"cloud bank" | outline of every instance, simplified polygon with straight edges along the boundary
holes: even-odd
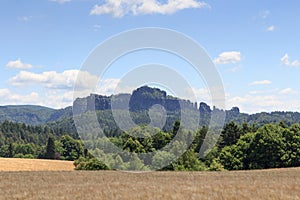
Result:
[[[114,16],[112,17],[120,18],[128,14],[138,15],[147,14],[163,14],[163,15],[167,14],[169,15],[181,10],[194,8],[195,9],[203,8],[204,7],[208,7],[208,4],[195,0],[168,0],[166,3],[162,3],[157,0],[105,0],[105,3],[98,5],[97,3],[90,12],[90,15],[101,15],[106,14]]]
[[[241,52],[233,51],[229,51],[231,52],[224,52],[220,54],[217,58],[215,58],[213,62],[216,64],[227,64],[232,63],[234,64],[241,61]]]

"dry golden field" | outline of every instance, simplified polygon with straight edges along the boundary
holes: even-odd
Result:
[[[214,172],[156,172],[138,173],[111,171],[99,171],[95,172],[89,171],[46,171],[0,172],[0,199],[198,199],[294,199],[300,199],[300,168],[290,168],[288,169],[279,169],[254,171]]]
[[[5,171],[70,171],[74,170],[74,166],[72,161],[64,161],[50,160],[32,159],[28,159],[8,158],[0,158],[0,172]]]

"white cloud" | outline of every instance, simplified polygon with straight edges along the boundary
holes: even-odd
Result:
[[[208,88],[199,88],[189,87],[184,89],[186,90],[183,93],[184,96],[183,96],[178,96],[183,99],[188,99],[192,101],[203,102],[205,102],[211,105],[212,103],[212,99],[211,94]],[[173,95],[177,96],[179,95],[174,94]]]
[[[17,92],[13,92],[6,88],[2,89],[0,89],[0,104],[3,105],[39,105],[58,109],[60,108],[64,108],[72,105],[73,97],[73,93],[72,91],[64,92],[59,92],[53,91],[49,92],[44,92],[39,94],[36,92],[30,92],[27,94],[21,94]]]
[[[49,1],[60,3],[61,4],[66,3],[72,1],[70,0],[51,0]]]
[[[185,92],[184,90],[182,94],[185,96],[179,96],[182,99],[187,99],[193,102],[197,101],[198,102],[204,102],[211,106],[215,106],[222,109],[225,109],[226,102],[226,95],[223,87],[220,87],[216,86],[211,88],[206,87],[200,88],[191,87],[185,88]],[[179,95],[176,95],[174,96],[178,96]]]
[[[243,95],[239,95],[233,96],[228,93],[225,94],[226,98],[226,110],[230,109],[236,106],[240,108],[241,112],[252,113],[262,112],[281,111],[300,111],[300,104],[296,102],[300,97],[300,92],[289,88],[284,89],[274,89],[268,90],[252,91]],[[213,105],[211,100],[210,91],[205,88],[199,88],[197,89],[193,88],[193,95],[197,95],[197,97],[201,96],[201,99],[197,99],[199,103],[203,101],[207,103],[211,106]],[[185,99],[190,99],[189,95],[187,98]]]
[[[297,92],[290,88],[286,88],[284,89],[279,91],[278,93],[281,95],[294,94]]]
[[[289,56],[290,55],[286,54],[280,59],[282,65],[283,65],[291,67],[296,67],[300,66],[300,62],[298,60],[290,61]]]
[[[297,102],[300,97],[300,92],[289,88],[280,90],[260,91],[254,93],[250,93],[240,96],[229,97],[227,100],[228,109],[234,106],[238,106],[242,112],[251,113],[263,112],[280,111],[300,111],[300,104]]]
[[[114,93],[115,89],[118,85],[120,80],[111,78],[99,80],[98,77],[87,72],[76,70],[67,70],[60,73],[53,71],[48,71],[40,73],[36,73],[25,71],[21,71],[15,76],[9,79],[9,81],[13,86],[14,92],[13,92],[6,88],[0,90],[0,104],[5,105],[16,105],[29,104],[40,105],[55,108],[61,108],[72,105],[74,98],[88,96],[92,93],[95,93],[103,95],[110,95]],[[76,83],[76,91],[73,90]],[[23,93],[27,91],[27,95]]]
[[[74,91],[72,89],[66,90],[62,92],[61,90],[53,90],[48,91],[47,96],[47,105],[51,107],[61,108],[64,107],[72,105],[74,99],[75,99],[79,97],[86,97],[90,95],[92,93],[100,94],[101,95],[105,95],[109,96],[110,95],[115,94],[115,89],[117,86],[120,80],[118,79],[114,79],[110,78],[112,79],[104,79],[100,80],[98,84],[92,92],[90,88],[84,88]],[[51,102],[55,101],[56,103],[54,104]],[[123,90],[122,90],[122,92],[128,92]],[[131,92],[132,90],[128,91]]]
[[[19,95],[17,91],[17,93],[11,93],[8,89],[4,89],[0,90],[0,98],[3,97],[0,101],[1,104],[36,104],[56,108],[60,108],[72,105],[73,99],[79,97],[84,97],[88,96],[92,93],[95,93],[103,95],[110,95],[115,93],[115,89],[118,85],[120,80],[111,78],[99,80],[97,76],[91,74],[85,71],[73,70],[67,70],[60,73],[53,71],[48,71],[40,73],[36,73],[25,71],[21,71],[15,76],[9,79],[9,82],[14,86],[16,86],[14,90],[18,90],[22,93],[23,88],[29,85],[32,85],[32,87],[27,87],[26,90],[29,88],[34,91],[32,93],[25,95]],[[76,91],[74,91],[74,87],[76,84]]]
[[[0,89],[0,99],[4,98],[2,97],[8,96],[9,92],[10,93],[9,89],[5,88],[4,89]]]
[[[39,97],[39,96],[36,92],[32,92],[28,94],[24,95],[17,94],[10,91],[9,89],[5,88],[4,89],[0,89],[0,104],[10,105],[21,104],[34,104],[38,103]]]
[[[99,94],[108,95],[116,93],[115,92],[116,87],[117,89],[119,82],[120,84],[120,79],[102,79],[104,80],[100,80],[99,85],[97,89],[97,91]],[[118,91],[124,93],[125,91],[121,90],[123,91]],[[118,89],[120,89],[119,87]]]
[[[87,72],[81,72],[79,70],[67,70],[60,73],[59,73],[55,71],[48,71],[40,73],[36,73],[25,71],[21,71],[15,76],[9,79],[10,82],[15,86],[21,86],[31,84],[39,84],[43,86],[44,87],[51,89],[72,89],[76,83],[78,88],[86,89],[87,88],[92,88],[91,84],[96,85],[94,84],[98,82],[98,77],[90,74]],[[80,72],[80,76],[79,75],[78,77],[79,73]]]
[[[105,0],[105,3],[100,5],[95,5],[90,12],[91,15],[96,15],[109,14],[115,17],[121,18],[125,15],[130,14],[136,15],[147,14],[172,14],[180,10],[192,8],[200,8],[209,6],[205,2],[201,2],[196,0],[169,0],[165,3],[162,3],[157,0]]]
[[[259,81],[255,81],[250,83],[250,85],[268,85],[272,83],[271,81],[267,80],[263,80]]]
[[[286,54],[280,59],[282,64],[285,65],[289,65],[290,63],[288,54]]]
[[[233,51],[229,52],[224,52],[220,54],[217,58],[215,58],[213,62],[216,64],[221,64],[236,63],[241,61],[241,53],[236,51]]]
[[[300,104],[297,102],[300,97],[300,91],[290,88],[285,88],[281,89],[277,88],[276,89],[272,89],[253,91],[247,93],[243,95],[232,96],[228,96],[227,101],[228,109],[234,106],[238,106],[242,112],[251,113],[263,112],[282,111],[300,111]]]
[[[265,111],[269,111],[284,110],[284,106],[286,105],[283,104],[288,103],[281,99],[276,95],[272,94],[260,95],[253,95],[247,94],[243,96],[236,96],[229,99],[228,98],[227,104],[229,107],[238,106],[241,110],[242,112],[253,113]]]
[[[269,26],[266,30],[266,31],[271,32],[273,32],[275,30],[275,26],[273,25],[271,26]]]
[[[6,66],[7,68],[16,69],[29,69],[33,67],[31,64],[27,64],[22,62],[21,59],[18,59],[14,61],[9,61]]]

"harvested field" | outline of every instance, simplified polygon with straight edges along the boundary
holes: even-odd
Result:
[[[0,158],[0,172],[3,171],[70,171],[74,170],[74,166],[72,161],[66,161],[50,160],[32,159],[28,159],[8,158]]]
[[[300,168],[283,169],[248,171],[216,172],[155,172],[137,173],[113,171],[80,171],[58,172],[49,171],[31,172],[0,172],[0,199],[196,199],[284,199],[300,199]]]

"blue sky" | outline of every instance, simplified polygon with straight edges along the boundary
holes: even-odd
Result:
[[[82,64],[94,48],[111,36],[130,29],[148,27],[160,27],[178,31],[192,38],[202,46],[214,62],[222,78],[225,90],[227,107],[239,106],[242,112],[253,112],[283,110],[300,111],[300,86],[299,82],[300,68],[300,41],[299,37],[300,27],[300,2],[296,0],[286,1],[269,0],[263,1],[249,1],[231,0],[223,1],[209,0],[205,1],[189,0],[73,0],[1,0],[0,5],[0,64],[1,68],[0,85],[0,105],[17,104],[36,104],[50,107],[59,108],[71,105],[73,97],[73,88],[77,73]],[[112,93],[122,75],[134,65],[152,62],[164,63],[173,67],[184,74],[186,78],[190,80],[196,94],[201,96],[200,100],[209,101],[207,90],[203,84],[196,84],[187,64],[169,55],[157,52],[146,51],[136,53],[125,58],[118,60],[100,81],[99,93],[106,94]]]

